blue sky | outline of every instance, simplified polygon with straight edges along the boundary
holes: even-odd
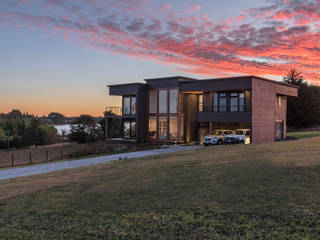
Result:
[[[178,75],[201,78],[248,74],[262,75],[279,79],[293,63],[305,71],[311,80],[318,81],[319,74],[312,63],[319,59],[314,55],[306,59],[297,59],[302,54],[308,54],[304,48],[294,54],[288,53],[289,44],[296,44],[297,48],[302,47],[297,43],[291,42],[291,29],[295,27],[295,37],[302,41],[307,34],[312,41],[308,43],[311,49],[317,49],[319,45],[319,26],[315,26],[318,12],[310,14],[308,22],[301,23],[301,12],[295,13],[297,6],[289,0],[260,1],[246,0],[233,1],[229,0],[202,1],[182,0],[177,1],[131,0],[90,0],[86,1],[32,0],[5,0],[0,2],[0,102],[0,112],[7,112],[14,108],[40,115],[57,111],[69,116],[85,113],[96,115],[102,115],[105,106],[120,105],[119,97],[108,97],[106,85],[130,82],[142,82],[144,78]],[[319,1],[300,2],[310,6],[309,13]],[[289,10],[292,15],[281,15],[284,10]],[[271,41],[275,35],[279,40],[275,43]],[[228,50],[229,46],[236,54]]]

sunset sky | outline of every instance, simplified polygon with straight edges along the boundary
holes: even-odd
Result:
[[[107,84],[142,82],[146,78],[180,75],[199,78],[241,75],[258,75],[280,80],[287,70],[294,67],[302,71],[310,83],[320,84],[320,0],[159,0],[0,0],[0,112],[7,112],[14,108],[41,115],[57,111],[69,116],[85,113],[97,116],[102,114],[106,106],[120,106],[120,98],[107,96]]]

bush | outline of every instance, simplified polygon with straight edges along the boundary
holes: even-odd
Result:
[[[94,118],[92,116],[88,115],[82,115],[74,121],[72,122],[69,136],[69,140],[72,141],[79,143],[89,143],[96,142],[103,139],[103,134],[100,126],[96,123]]]

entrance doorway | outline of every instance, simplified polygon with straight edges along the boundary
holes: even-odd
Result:
[[[283,137],[284,122],[282,121],[278,121],[280,122],[276,122],[275,125],[275,140],[283,140],[284,136]]]

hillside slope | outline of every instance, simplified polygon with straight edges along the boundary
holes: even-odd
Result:
[[[320,239],[320,137],[291,141],[257,145],[216,146],[205,149],[124,161],[30,177],[0,182],[0,239],[240,239],[316,239]]]

